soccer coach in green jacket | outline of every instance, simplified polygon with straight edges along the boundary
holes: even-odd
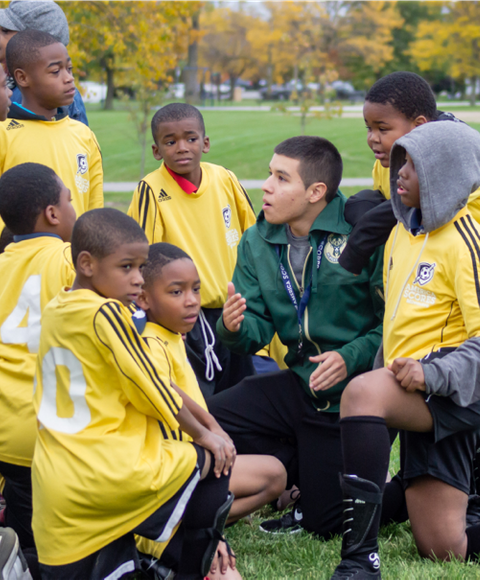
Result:
[[[281,519],[262,523],[263,531],[298,531],[302,527],[325,538],[341,531],[342,499],[338,476],[342,469],[339,420],[339,403],[343,389],[352,377],[370,370],[381,342],[383,311],[383,247],[374,254],[359,276],[347,272],[337,263],[352,228],[344,219],[345,197],[338,190],[342,174],[342,159],[335,146],[324,138],[304,136],[288,139],[276,147],[270,166],[270,176],[264,184],[263,206],[256,223],[245,232],[240,242],[236,267],[223,312],[217,326],[218,336],[233,352],[254,354],[270,342],[276,331],[288,350],[285,360],[289,370],[253,376],[208,400],[209,409],[232,438],[239,453],[274,455],[285,466],[288,487],[295,484],[301,489],[301,498],[292,512]]]

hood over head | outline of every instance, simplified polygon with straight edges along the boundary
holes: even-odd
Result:
[[[412,159],[418,176],[423,227],[427,233],[439,228],[448,223],[467,202],[469,195],[480,186],[480,134],[466,124],[458,122],[429,122],[420,126],[398,139],[392,147],[390,159],[390,184],[392,205],[396,217],[409,231],[411,215],[415,210],[404,205],[397,191],[398,172],[405,162],[407,151]]]

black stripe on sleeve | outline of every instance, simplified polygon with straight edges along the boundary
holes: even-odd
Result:
[[[480,242],[480,235],[478,231],[479,225],[476,221],[474,221],[471,215],[467,215],[466,217],[471,227],[471,228],[475,235],[478,239]]]
[[[477,248],[477,256],[475,253],[473,246],[468,238],[467,234],[463,231],[461,226],[459,222],[455,220],[454,224],[457,230],[467,246],[471,255],[472,265],[474,275],[475,285],[477,295],[477,299],[480,307],[480,287],[478,273],[477,265],[478,251],[478,245]],[[460,221],[464,220],[462,217]]]
[[[129,343],[132,350],[138,358],[146,374],[148,374],[152,382],[157,388],[162,397],[171,410],[174,415],[178,412],[179,408],[170,390],[165,384],[160,377],[155,366],[152,362],[150,357],[145,352],[144,347],[145,343],[140,337],[137,332],[128,332],[128,327],[120,312],[120,305],[113,303],[106,303],[103,308],[108,307],[125,337]],[[175,411],[170,408],[172,404]]]
[[[145,369],[146,372],[151,376],[154,383],[155,383],[155,378],[164,390],[166,386],[158,374],[157,370],[150,357],[145,352],[144,347],[145,341],[140,337],[136,331],[128,333],[127,328],[131,328],[123,318],[120,312],[120,305],[113,303],[108,303],[104,306],[109,306],[114,316],[123,329],[126,337],[132,346]],[[171,393],[171,389],[167,389],[166,392],[170,398],[174,406],[178,409],[174,398]],[[169,375],[171,374],[170,363],[169,365]],[[168,362],[168,357],[165,352],[165,355]]]
[[[126,352],[128,352],[135,363],[144,374],[148,376],[174,417],[178,412],[179,408],[169,391],[155,372],[155,377],[145,369],[145,365],[132,342],[124,323],[120,320],[120,324],[115,324],[114,317],[118,322],[118,317],[111,315],[115,313],[112,308],[113,303],[106,303],[98,312],[96,316],[101,313],[114,331],[121,342]],[[108,346],[96,333],[99,339],[112,353],[121,372],[139,388],[158,413],[163,417],[162,411],[156,406],[148,395],[141,386],[136,383],[133,379],[125,374],[121,366],[118,362],[116,354],[109,345]]]
[[[140,195],[139,202],[139,214],[140,224],[143,230],[146,231],[146,225],[150,200],[150,196],[152,192],[151,188],[145,181],[141,181],[139,185],[139,191]]]

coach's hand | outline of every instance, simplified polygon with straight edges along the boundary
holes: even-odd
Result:
[[[236,449],[232,442],[228,442],[224,438],[217,435],[208,430],[205,430],[201,437],[197,438],[194,442],[199,445],[200,445],[211,452],[215,460],[214,472],[217,478],[221,476],[222,472],[227,475],[235,460],[236,454]]]
[[[246,301],[239,293],[235,293],[235,289],[234,285],[231,281],[228,285],[228,298],[223,308],[223,317],[224,327],[231,332],[237,332],[240,328],[241,323],[244,318],[243,312],[246,310]]]
[[[333,351],[329,351],[313,357],[309,357],[310,362],[318,363],[318,367],[310,376],[309,388],[315,391],[324,390],[332,387],[339,382],[347,377],[347,370],[345,362],[341,355],[337,352]]]
[[[410,358],[396,358],[392,364],[388,365],[388,369],[393,373],[400,384],[407,392],[413,392],[417,390],[421,391],[425,391],[426,389],[424,373],[421,363],[414,359]]]

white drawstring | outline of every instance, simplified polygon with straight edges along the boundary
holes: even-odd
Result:
[[[214,364],[218,371],[223,371],[217,356],[214,351],[215,341],[215,336],[208,322],[202,309],[200,309],[199,317],[205,348],[205,358],[206,364],[205,377],[207,381],[212,381],[215,374]],[[210,343],[209,341],[208,334],[210,338]]]

